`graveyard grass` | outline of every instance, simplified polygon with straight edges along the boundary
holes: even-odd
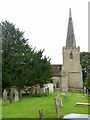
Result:
[[[41,107],[43,110],[44,118],[56,118],[56,113],[55,108],[54,97],[55,97],[59,94],[62,99],[63,103],[62,111],[61,113],[61,117],[62,117],[66,114],[73,113],[86,114],[90,114],[89,110],[87,109],[90,109],[90,108],[86,106],[80,107],[81,106],[76,107],[75,104],[77,102],[90,102],[90,97],[89,99],[86,97],[81,93],[75,93],[69,92],[68,97],[68,101],[65,101],[64,95],[62,93],[58,92],[53,92],[55,93],[49,93],[49,95],[48,96],[38,97],[24,97],[22,100],[22,101],[10,103],[6,103],[8,104],[2,106],[2,117],[5,118],[39,118],[39,113],[38,111]]]

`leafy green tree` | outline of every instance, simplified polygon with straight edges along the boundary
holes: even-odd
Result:
[[[42,54],[44,52],[40,50],[37,55],[38,55],[38,57],[36,65],[37,67],[36,66],[37,71],[36,69],[37,73],[35,74],[37,75],[36,79],[37,77],[36,84],[37,82],[40,86],[42,88],[44,84],[46,84],[53,81],[52,80],[51,77],[52,79],[52,67],[51,66],[49,56],[48,59],[45,55],[44,58]]]
[[[90,94],[90,73],[88,73],[85,81],[85,85],[89,92]]]
[[[33,59],[31,64],[32,68],[30,69],[32,69],[31,73],[31,77],[33,77],[29,79],[31,79],[30,84],[32,80],[32,85],[34,85],[39,84],[41,88],[42,86],[43,88],[43,85],[47,83],[52,82],[52,78],[51,80],[52,76],[52,67],[51,66],[49,57],[44,56],[43,58],[43,54],[44,50],[39,50],[38,52],[36,51],[34,52]]]
[[[80,55],[80,62],[82,66],[83,79],[85,82],[85,80],[87,76],[87,74],[90,70],[90,52],[81,52]]]
[[[50,59],[45,56],[43,58],[43,54],[44,50],[41,50],[37,51],[27,44],[27,42],[28,40],[24,38],[24,32],[20,31],[20,30],[15,28],[15,25],[12,24],[7,21],[1,23],[2,27],[2,73],[3,77],[2,80],[3,84],[3,88],[9,88],[13,86],[15,86],[19,89],[26,85],[26,86],[30,86],[38,84],[41,86],[39,87],[43,87],[44,84],[48,82],[51,82],[52,72],[51,64],[50,63]]]
[[[24,33],[18,29],[15,28],[15,24],[14,26],[13,24],[6,21],[1,23],[2,27],[2,73],[3,77],[2,80],[3,84],[2,84],[4,89],[5,88],[10,87],[14,85],[18,87],[22,87],[25,82],[26,82],[25,79],[25,75],[26,73],[24,69],[25,69],[26,63],[25,64],[26,60],[26,57],[25,57],[28,50],[30,53],[31,49],[28,45],[27,42],[27,38],[26,40],[23,36]]]

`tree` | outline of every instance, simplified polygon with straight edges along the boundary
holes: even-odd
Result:
[[[42,89],[43,87],[43,85],[48,83],[53,81],[52,80],[51,77],[52,79],[52,67],[51,66],[49,56],[48,59],[45,55],[44,58],[42,54],[44,52],[40,50],[37,55],[38,55],[37,64],[36,62],[37,68],[36,66],[37,70],[35,71],[37,71],[36,75],[37,75],[36,79],[37,77],[36,83],[38,83],[39,84]]]
[[[82,66],[83,79],[85,82],[85,80],[87,76],[87,74],[90,70],[90,52],[81,52],[80,55],[80,62]]]
[[[38,84],[39,84],[42,88],[44,84],[48,82],[51,82],[52,72],[51,64],[50,63],[50,59],[45,56],[43,58],[43,54],[44,50],[41,50],[37,51],[27,44],[28,39],[25,39],[24,36],[24,32],[20,31],[19,28],[17,29],[14,27],[16,26],[11,23],[10,23],[7,21],[1,23],[2,27],[2,73],[3,77],[2,80],[3,84],[3,88],[9,88],[13,86],[16,86],[19,90],[24,86],[30,86]]]
[[[85,81],[85,85],[89,92],[90,94],[90,73],[88,73]]]
[[[25,69],[26,65],[26,58],[27,54],[26,53],[30,52],[32,48],[31,49],[27,43],[27,38],[26,40],[23,36],[24,32],[20,31],[18,31],[20,30],[15,28],[15,24],[14,26],[13,24],[6,21],[1,23],[2,27],[2,76],[3,74],[2,82],[3,88],[5,88],[13,86],[22,87],[24,83],[25,84],[26,80],[25,82],[25,77],[26,73],[24,69]]]
[[[52,76],[52,67],[51,66],[49,57],[43,56],[43,54],[44,50],[39,50],[38,52],[36,51],[34,52],[33,59],[31,62],[32,69],[31,67],[32,70],[31,73],[32,71],[31,75],[32,73],[31,77],[33,77],[29,79],[33,79],[30,81],[30,84],[32,80],[32,84],[34,85],[39,84],[41,88],[42,86],[43,88],[43,85],[47,83],[52,82],[52,78],[51,80]]]

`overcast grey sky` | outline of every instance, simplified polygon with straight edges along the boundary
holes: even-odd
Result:
[[[77,46],[80,46],[81,51],[88,51],[88,1],[86,0],[0,0],[0,21],[5,20],[7,20],[12,23],[17,25],[15,26],[21,28],[19,29],[25,31],[25,37],[30,39],[29,40],[28,43],[34,47],[36,47],[37,50],[41,49],[45,49],[44,54],[45,55],[50,57],[51,59],[51,63],[54,64],[62,64],[62,47],[65,46],[66,42],[67,30],[69,14],[69,8],[71,8],[72,14],[73,23],[75,36]]]

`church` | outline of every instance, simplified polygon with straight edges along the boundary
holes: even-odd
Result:
[[[69,18],[67,31],[66,44],[67,45],[62,48],[63,53],[62,51],[63,61],[63,65],[55,64],[57,65],[52,65],[53,71],[53,76],[54,88],[56,91],[59,90],[65,92],[67,92],[69,90],[82,91],[83,87],[82,73],[82,69],[80,63],[80,47],[76,47],[76,42],[74,33],[73,22],[71,13],[71,9],[70,8],[69,14]]]

